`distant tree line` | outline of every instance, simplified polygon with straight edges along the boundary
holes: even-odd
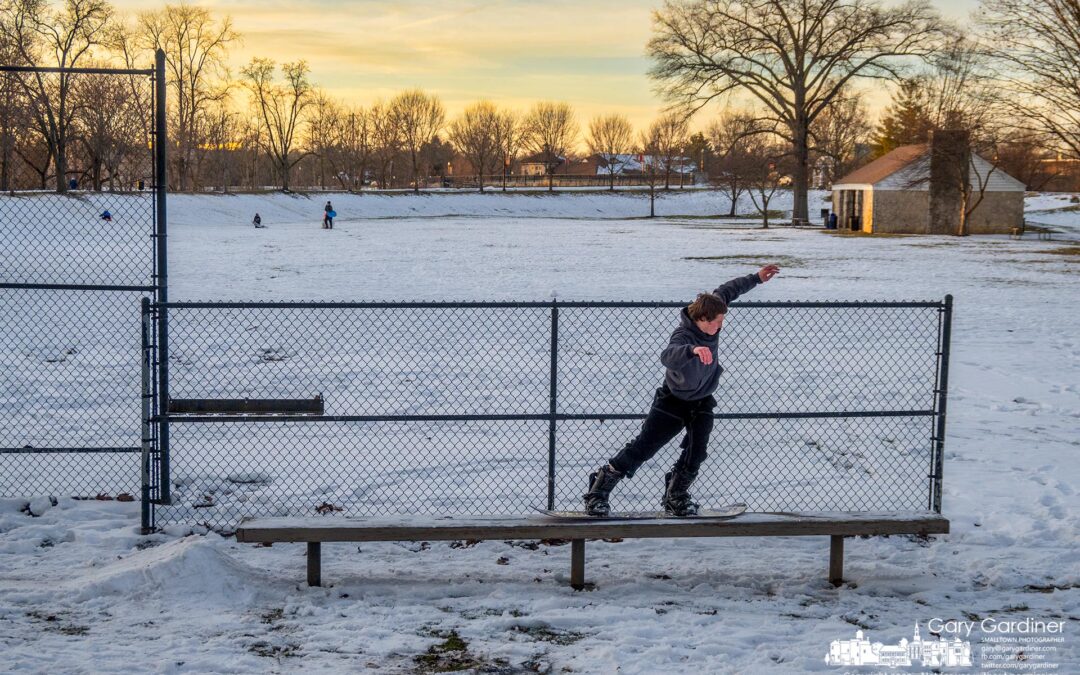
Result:
[[[807,219],[807,191],[813,184],[825,185],[861,163],[903,144],[925,142],[933,129],[963,129],[970,134],[972,149],[1037,189],[1080,155],[1080,0],[982,0],[971,25],[960,27],[945,21],[926,0],[915,0],[887,5],[877,0],[670,0],[654,14],[654,30],[647,49],[654,63],[650,74],[672,107],[688,115],[717,99],[732,107],[709,129],[715,164],[711,173],[727,191],[762,184],[762,177],[750,175],[764,166],[782,167],[777,178],[791,180],[795,198],[793,218]],[[894,82],[895,98],[876,129],[869,127],[857,84]]]
[[[1035,189],[1044,187],[1080,157],[1080,0],[982,0],[974,30],[961,31],[941,18],[926,0],[914,0],[887,7],[877,0],[676,0],[654,13],[651,76],[671,106],[644,129],[636,129],[623,114],[601,114],[582,125],[569,103],[543,100],[523,111],[478,100],[450,119],[437,95],[413,88],[363,107],[338,101],[318,87],[305,60],[282,63],[258,56],[234,74],[227,67],[229,52],[242,40],[230,17],[185,2],[123,17],[104,0],[0,0],[0,63],[7,65],[149,67],[158,48],[166,54],[169,180],[172,190],[326,188],[357,191],[365,186],[418,190],[464,176],[479,190],[502,184],[525,163],[540,169],[549,190],[559,175],[588,158],[587,170],[614,189],[617,179],[630,175],[653,192],[705,175],[735,203],[746,194],[765,212],[777,188],[790,184],[796,195],[795,218],[808,216],[806,193],[903,144],[924,142],[934,129],[962,127],[971,132],[972,148]],[[69,188],[128,190],[150,181],[151,86],[145,77],[65,74],[1,73],[0,78],[0,190]],[[893,82],[893,99],[876,124],[871,123],[859,82]],[[691,134],[692,117],[713,100],[723,104]]]

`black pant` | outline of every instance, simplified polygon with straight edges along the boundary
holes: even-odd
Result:
[[[652,406],[637,437],[632,440],[614,457],[609,460],[611,466],[628,477],[632,476],[640,466],[653,457],[659,449],[668,443],[682,430],[686,429],[686,435],[681,443],[682,451],[674,466],[674,470],[696,475],[700,466],[707,456],[707,445],[713,426],[713,412],[717,401],[711,396],[695,401],[687,401],[674,396],[666,384],[657,390]]]

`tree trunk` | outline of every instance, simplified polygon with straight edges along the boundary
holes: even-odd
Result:
[[[803,118],[796,120],[795,130],[793,128],[793,146],[795,161],[793,180],[793,210],[792,217],[793,225],[808,221],[809,152],[808,139],[808,126]]]
[[[2,150],[0,150],[0,191],[7,192],[10,190],[11,157],[10,135],[6,129],[3,134],[2,143]]]
[[[967,221],[968,211],[967,207],[970,200],[970,185],[968,188],[961,191],[957,236],[967,236]]]

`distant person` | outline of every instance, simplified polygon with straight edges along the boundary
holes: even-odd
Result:
[[[827,229],[831,229],[835,230],[838,226],[838,218],[837,213],[833,212],[829,214],[828,221]]]
[[[105,222],[112,222],[112,215],[109,210],[105,209],[99,217]]]
[[[336,215],[331,203],[328,199],[324,207],[323,229],[333,229],[333,219]]]
[[[260,215],[256,213],[252,221],[255,228],[264,228]]]

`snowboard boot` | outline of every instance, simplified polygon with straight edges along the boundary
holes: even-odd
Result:
[[[607,516],[610,512],[610,507],[608,499],[611,492],[624,475],[613,468],[608,463],[589,475],[589,491],[583,495],[585,510],[589,516]]]
[[[673,471],[665,474],[665,490],[662,505],[666,513],[675,516],[693,516],[699,513],[700,505],[692,499],[689,490],[697,475],[679,471]]]

